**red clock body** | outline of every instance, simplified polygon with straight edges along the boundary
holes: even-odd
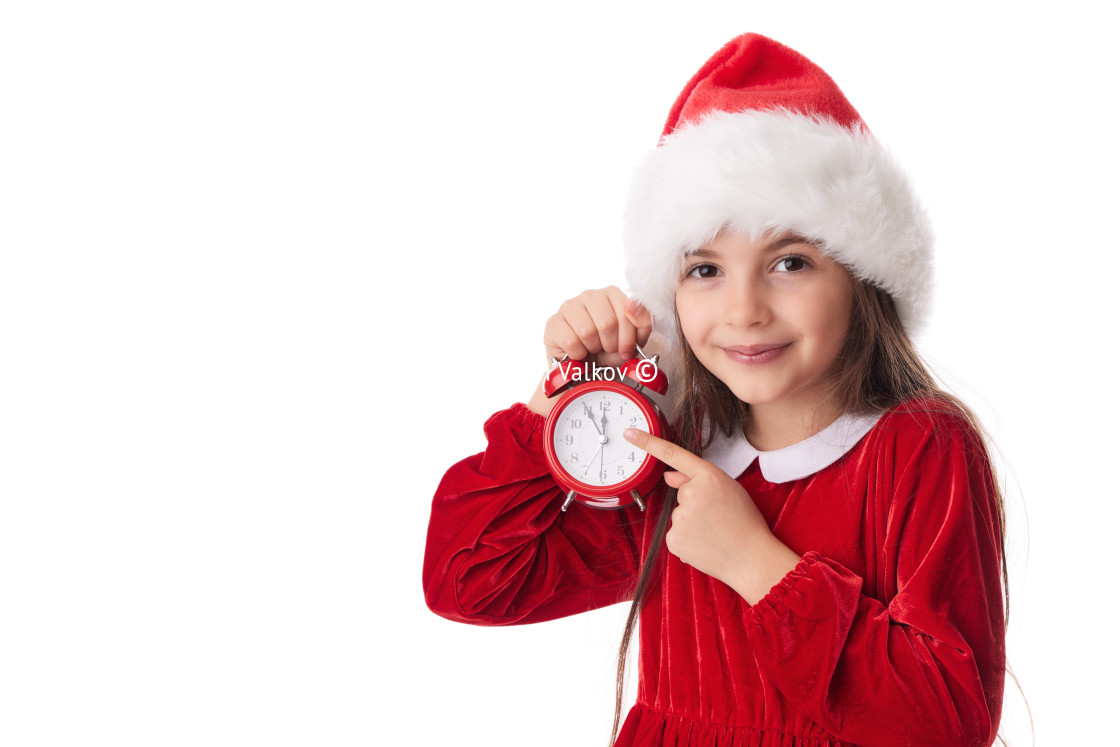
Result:
[[[594,508],[620,508],[636,503],[644,510],[646,498],[657,484],[665,469],[663,463],[634,446],[621,436],[625,428],[634,427],[664,439],[668,430],[664,415],[654,402],[639,390],[644,386],[641,382],[625,383],[611,380],[577,381],[568,383],[547,417],[544,430],[544,450],[552,474],[569,493],[564,509],[574,500]],[[663,373],[660,379],[650,387],[664,392]]]

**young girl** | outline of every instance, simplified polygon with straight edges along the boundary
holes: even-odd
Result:
[[[628,599],[633,603],[620,652],[616,730],[626,647],[640,615],[638,700],[617,733],[617,745],[989,745],[996,739],[1004,681],[1003,510],[985,446],[967,408],[938,389],[907,336],[921,321],[929,294],[931,234],[907,181],[830,78],[798,53],[751,33],[727,44],[690,81],[671,110],[661,143],[637,172],[626,219],[625,251],[632,298],[613,288],[585,292],[563,304],[545,326],[545,353],[614,365],[654,334],[663,357],[676,361],[675,444],[629,429],[625,438],[666,463],[665,489],[650,496],[648,509],[599,510],[578,506],[561,513],[565,495],[550,476],[542,448],[542,425],[552,403],[541,392],[486,421],[488,448],[448,470],[434,497],[424,569],[425,595],[432,610],[450,619],[487,626],[551,620]]]

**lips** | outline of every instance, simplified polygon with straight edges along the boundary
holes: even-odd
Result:
[[[735,346],[725,347],[724,350],[744,355],[748,355],[755,356],[770,350],[786,347],[789,343],[781,344],[762,344],[746,346]]]
[[[731,346],[722,348],[729,358],[737,362],[750,365],[767,363],[779,357],[791,343],[783,344],[762,344],[747,346]]]

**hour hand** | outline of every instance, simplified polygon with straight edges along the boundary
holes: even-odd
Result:
[[[589,406],[585,402],[584,407],[585,411],[589,419],[601,437],[603,435],[603,431],[595,420],[595,417],[592,412]],[[605,423],[605,413],[604,415],[604,425]]]

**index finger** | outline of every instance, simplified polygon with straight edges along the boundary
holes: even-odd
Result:
[[[709,462],[676,444],[635,428],[626,428],[623,433],[625,439],[687,477],[691,479],[712,466]]]

